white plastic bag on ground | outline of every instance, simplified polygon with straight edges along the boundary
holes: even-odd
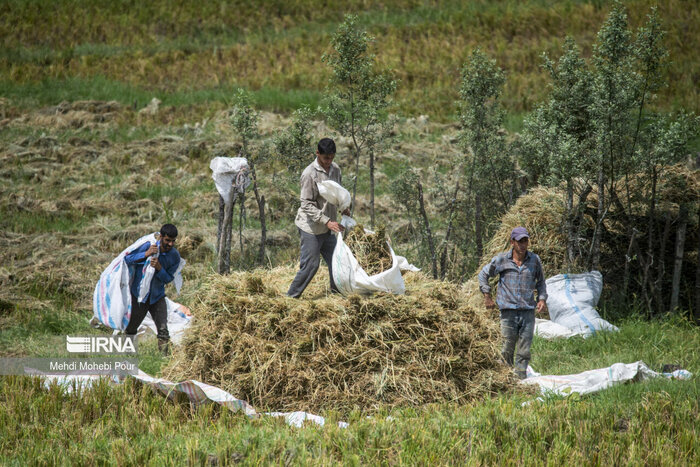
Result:
[[[535,335],[546,339],[567,338],[582,334],[579,332],[575,332],[568,328],[550,320],[541,319],[537,318],[535,321]]]
[[[574,393],[585,394],[596,392],[622,382],[631,381],[635,382],[660,377],[683,379],[691,378],[692,374],[684,370],[674,374],[658,373],[653,371],[642,361],[628,364],[616,363],[609,367],[586,371],[578,374],[566,375],[541,375],[533,371],[528,371],[528,377],[520,382],[523,384],[539,385],[541,392],[566,396]]]
[[[348,246],[344,243],[342,233],[337,233],[337,242],[332,259],[332,270],[334,282],[342,294],[347,295],[355,293],[368,294],[379,291],[400,294],[405,293],[405,284],[400,270],[418,271],[419,269],[412,265],[403,257],[397,256],[389,244],[392,260],[392,267],[375,275],[369,276],[359,264]],[[366,233],[373,233],[372,231],[365,229]]]
[[[192,316],[187,316],[181,309],[181,305],[166,297],[167,313],[167,321],[168,329],[171,341],[176,344],[180,344],[184,335],[184,331],[190,326]],[[137,332],[137,337],[142,338],[148,336],[157,336],[157,328],[149,312],[144,319]]]
[[[582,274],[561,274],[550,278],[546,280],[548,298],[547,303],[551,320],[555,323],[563,326],[577,334],[581,334],[585,337],[594,334],[599,330],[615,331],[619,329],[601,318],[595,308],[598,302],[603,286],[601,273],[597,271],[593,271]]]
[[[336,182],[331,180],[318,182],[317,185],[320,196],[330,203],[336,206],[339,212],[341,212],[350,207],[351,201],[351,197],[349,191]]]
[[[240,191],[244,191],[250,183],[250,179],[246,175],[249,168],[247,159],[239,157],[216,157],[210,161],[210,168],[212,171],[212,177],[215,183],[217,190],[223,199],[225,203],[228,203],[231,188],[235,180],[235,184]]]

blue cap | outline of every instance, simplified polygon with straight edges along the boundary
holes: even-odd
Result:
[[[521,239],[526,237],[529,238],[529,233],[524,227],[520,226],[514,228],[511,233],[511,239],[513,239],[516,241],[520,241]]]

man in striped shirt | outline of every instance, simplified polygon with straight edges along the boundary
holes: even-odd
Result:
[[[512,249],[496,256],[480,271],[478,277],[486,308],[492,310],[498,306],[500,311],[501,327],[504,340],[502,351],[502,355],[507,365],[514,366],[519,378],[524,379],[531,356],[530,349],[534,333],[535,321],[535,310],[539,315],[546,310],[546,301],[547,297],[545,279],[542,264],[538,255],[528,251],[529,241],[529,232],[523,227],[516,227],[511,231],[510,241]],[[499,274],[496,302],[493,301],[489,279]],[[534,297],[535,290],[537,294],[537,303]]]

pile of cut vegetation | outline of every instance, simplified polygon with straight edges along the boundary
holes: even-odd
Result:
[[[350,249],[360,265],[367,274],[371,276],[382,272],[391,268],[393,261],[390,249],[387,242],[385,227],[379,227],[375,233],[368,233],[360,223],[348,232],[344,240],[346,244]]]
[[[164,372],[164,377],[175,380],[194,379],[218,386],[262,409],[323,411],[373,410],[380,407],[413,406],[437,402],[463,402],[511,388],[514,378],[499,362],[500,332],[498,322],[491,313],[475,310],[466,305],[464,295],[459,286],[429,279],[419,273],[406,273],[406,296],[380,294],[370,297],[328,295],[326,271],[321,272],[307,289],[302,299],[290,299],[284,294],[296,271],[291,267],[210,277],[196,309],[195,320]]]
[[[683,208],[688,212],[686,237],[683,255],[684,270],[696,273],[698,253],[697,247],[700,234],[697,212],[700,205],[700,171],[681,165],[665,167],[661,170],[655,188],[657,196],[652,219],[647,199],[652,188],[647,177],[643,174],[632,175],[628,181],[620,180],[616,189],[622,198],[619,204],[612,203],[601,228],[601,252],[600,267],[608,286],[612,287],[624,277],[625,255],[630,247],[630,232],[634,229],[637,233],[636,241],[640,247],[631,251],[634,256],[641,250],[645,255],[648,242],[646,235],[651,221],[654,225],[654,246],[657,257],[656,262],[663,261],[672,268],[676,247],[677,230],[681,227],[681,212]],[[538,187],[518,199],[516,203],[500,220],[500,226],[487,244],[481,262],[482,266],[494,256],[510,248],[509,239],[511,230],[517,226],[525,226],[530,234],[530,249],[541,257],[547,278],[562,273],[575,273],[589,270],[585,260],[596,225],[597,189],[595,185],[586,201],[580,232],[579,243],[582,254],[567,268],[566,258],[567,240],[565,229],[565,201],[563,191],[555,188]],[[478,282],[475,275],[464,287],[470,294],[469,305],[476,308],[483,307],[483,300],[478,288]],[[640,267],[633,257],[631,267],[638,271]]]

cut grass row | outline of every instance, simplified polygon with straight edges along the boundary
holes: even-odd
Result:
[[[320,58],[328,48],[330,35],[344,12],[357,11],[375,38],[378,63],[393,69],[401,81],[394,110],[407,115],[427,114],[445,121],[454,116],[460,67],[474,46],[479,45],[493,55],[509,75],[503,100],[509,112],[529,111],[544,94],[546,81],[539,56],[543,51],[555,56],[565,35],[573,35],[589,55],[597,31],[607,11],[607,2],[504,2],[426,2],[394,1],[377,8],[362,2],[342,7],[333,3],[327,8],[316,6],[316,12],[301,6],[292,13],[272,2],[259,10],[243,4],[233,20],[230,11],[219,15],[217,6],[190,13],[187,6],[163,3],[118,13],[106,8],[105,13],[94,13],[93,7],[77,1],[59,4],[51,17],[29,15],[21,9],[9,10],[7,24],[46,21],[45,36],[36,43],[23,37],[23,28],[7,29],[5,53],[0,54],[0,79],[12,86],[45,80],[62,82],[75,77],[88,81],[97,76],[150,93],[185,95],[202,91],[202,95],[189,99],[224,100],[227,90],[239,86],[254,90],[277,90],[277,95],[267,103],[275,103],[288,92],[302,93],[297,100],[285,98],[290,108],[298,107],[299,101],[319,94],[327,84],[328,70]],[[679,0],[667,0],[658,6],[668,32],[667,41],[674,64],[669,72],[670,86],[662,92],[658,105],[665,108],[679,107],[700,110],[700,95],[694,82],[699,66],[695,52],[700,44],[697,32],[700,12]],[[653,2],[640,0],[627,2],[633,26],[641,23]],[[87,24],[67,18],[94,14],[94,20]],[[12,94],[29,95],[18,89]],[[192,17],[201,19],[194,27]],[[235,26],[245,20],[246,26]],[[161,27],[167,33],[157,34]]]

